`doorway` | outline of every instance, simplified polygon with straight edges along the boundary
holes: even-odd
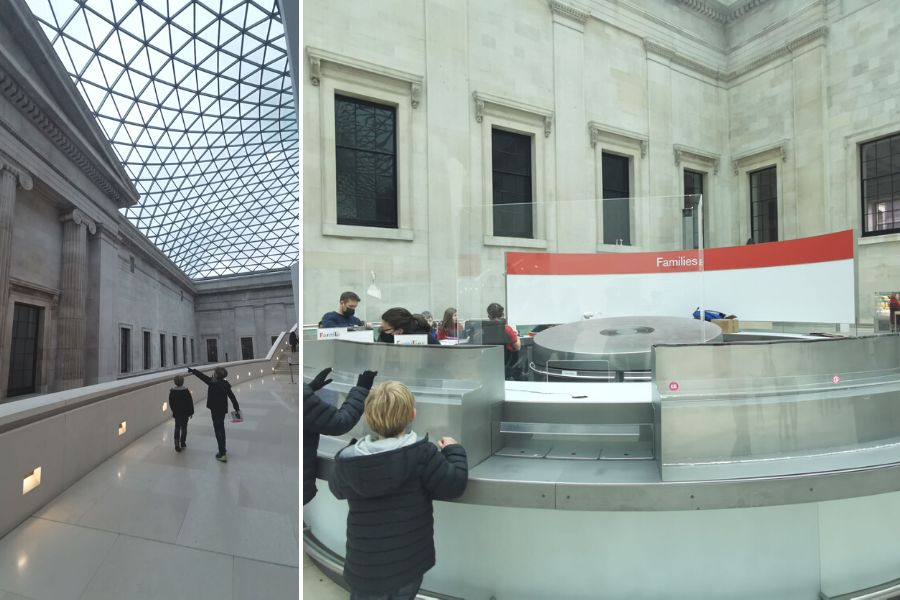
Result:
[[[7,393],[7,397],[34,393],[36,388],[38,357],[38,344],[41,313],[43,308],[25,304],[15,303],[12,330],[12,337],[10,349],[10,366]]]

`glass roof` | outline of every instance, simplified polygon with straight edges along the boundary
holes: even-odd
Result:
[[[276,0],[26,0],[141,194],[140,204],[122,211],[132,223],[192,279],[287,267],[298,257],[298,128],[284,32]]]

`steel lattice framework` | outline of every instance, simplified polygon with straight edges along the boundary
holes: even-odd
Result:
[[[286,267],[298,257],[298,128],[284,32],[276,0],[26,0],[129,173],[141,195],[141,203],[123,212],[155,245],[193,279]]]

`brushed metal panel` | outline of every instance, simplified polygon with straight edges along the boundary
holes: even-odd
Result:
[[[655,349],[654,405],[659,409],[657,451],[664,481],[675,481],[776,476],[856,468],[900,462],[900,338],[896,335],[874,337],[686,346],[660,346]]]

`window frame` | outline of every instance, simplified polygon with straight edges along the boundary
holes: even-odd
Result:
[[[779,173],[776,164],[772,164],[755,169],[746,172],[748,186],[747,186],[749,201],[750,237],[756,243],[769,243],[779,241],[783,239],[782,235],[781,202],[779,202],[780,186],[778,177]],[[775,183],[775,196],[774,201],[776,209],[776,239],[772,240],[759,240],[754,237],[753,222],[753,210],[754,204],[752,188],[752,184],[753,176],[767,171],[774,171]],[[770,202],[767,198],[765,201]]]
[[[143,327],[142,332],[142,362],[143,370],[148,370],[152,369],[152,359],[153,355],[152,346],[152,331]]]
[[[337,142],[337,126],[335,121],[335,175],[337,179],[337,150],[347,148],[359,152],[366,152],[380,155],[391,156],[393,160],[393,200],[395,216],[394,223],[390,226],[381,225],[370,222],[337,223],[342,226],[378,228],[383,229],[397,229],[399,225],[398,178],[398,159],[397,150],[398,134],[397,120],[398,106],[394,104],[377,102],[356,96],[336,93],[333,100],[336,105],[340,99],[354,105],[368,105],[383,109],[389,109],[393,112],[394,129],[392,153],[382,151],[356,148],[349,148],[345,146],[339,146]],[[337,203],[337,185],[335,201]],[[341,218],[336,214],[336,220]],[[335,110],[335,118],[338,111]]]
[[[159,338],[160,344],[159,348],[160,350],[159,354],[160,360],[160,368],[166,368],[166,333],[160,330],[159,334]]]
[[[590,139],[594,152],[594,188],[596,209],[596,250],[604,252],[632,252],[634,248],[648,245],[650,240],[644,238],[652,233],[635,226],[641,219],[643,213],[650,210],[650,206],[637,204],[636,199],[645,198],[649,189],[648,151],[650,142],[646,135],[636,132],[617,128],[591,120],[588,124],[590,132]],[[604,244],[603,193],[603,178],[602,157],[603,153],[613,154],[629,158],[629,185],[630,191],[629,214],[630,245]]]
[[[133,326],[119,323],[119,330],[120,334],[119,339],[119,375],[126,375],[133,372],[133,340],[132,336]],[[123,333],[128,333],[128,346],[126,351],[124,345],[124,338]]]
[[[892,217],[892,221],[895,226],[890,229],[879,229],[867,231],[865,186],[867,182],[881,177],[865,178],[865,170],[863,156],[865,147],[873,144],[877,144],[887,140],[891,148],[887,158],[891,170],[886,176],[891,179],[891,195],[892,213],[900,210],[900,188],[894,190],[893,180],[900,177],[900,167],[895,172],[892,167],[894,154],[892,149],[895,143],[900,144],[900,130],[893,133],[879,136],[875,138],[859,142],[857,146],[857,161],[858,177],[860,232],[863,238],[876,238],[882,236],[900,234],[900,219],[896,220]]]
[[[311,83],[319,88],[318,103],[321,137],[319,164],[322,194],[321,217],[321,232],[323,236],[347,237],[369,239],[410,241],[414,239],[413,212],[414,208],[411,197],[412,173],[424,171],[426,158],[414,143],[413,130],[416,125],[424,126],[422,111],[417,111],[422,85],[422,77],[415,75],[337,55],[323,50],[307,47]],[[395,107],[396,111],[396,127],[395,140],[396,152],[397,228],[337,224],[337,207],[335,101],[335,94]]]
[[[489,235],[496,238],[511,238],[523,240],[533,240],[535,232],[535,217],[536,213],[535,204],[535,142],[533,134],[516,131],[501,127],[493,126],[490,131],[491,139],[491,170],[490,174],[491,180],[491,227]],[[531,210],[530,236],[504,236],[496,234],[496,226],[493,219],[497,207],[505,205],[496,203],[494,196],[495,178],[498,171],[494,166],[494,136],[497,131],[514,135],[528,140],[529,150],[528,154],[529,166],[528,180],[529,188],[529,202]],[[523,177],[522,175],[511,173],[505,173],[514,176]]]

